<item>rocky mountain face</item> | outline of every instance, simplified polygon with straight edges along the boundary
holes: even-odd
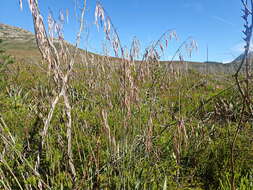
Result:
[[[36,45],[34,34],[30,32],[20,28],[11,26],[4,24],[0,23],[0,38],[2,41],[1,45],[0,43],[0,48],[4,49],[8,54],[13,55],[16,59],[20,60],[31,61],[35,61],[40,60],[40,55]]]
[[[3,41],[3,45],[5,46],[6,50],[15,49],[15,50],[19,49],[23,49],[27,50],[36,48],[36,43],[35,39],[34,34],[30,32],[17,27],[15,27],[0,23],[0,39],[4,40]]]
[[[24,61],[27,62],[32,63],[36,62],[37,63],[41,61],[41,55],[39,51],[37,46],[35,37],[33,33],[25,30],[24,29],[0,23],[0,38],[2,41],[2,43],[0,43],[0,48],[3,49],[9,54],[13,56],[18,60]],[[90,57],[92,56],[101,57],[101,56],[85,51],[80,49],[80,54]],[[68,44],[70,52],[74,49],[74,46],[66,42]],[[55,39],[55,43],[57,49],[58,46],[57,39]]]
[[[30,32],[17,27],[15,27],[0,23],[0,37],[1,39],[10,40],[24,41],[25,40],[35,40],[33,33]]]

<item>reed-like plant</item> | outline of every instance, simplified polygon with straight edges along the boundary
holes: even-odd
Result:
[[[42,15],[40,13],[39,6],[37,0],[29,0],[28,2],[33,19],[35,34],[35,38],[39,49],[44,61],[46,61],[48,65],[48,72],[50,77],[52,76],[54,82],[56,86],[56,96],[52,99],[49,112],[46,118],[45,118],[43,131],[41,133],[41,149],[38,154],[36,163],[35,170],[38,171],[40,167],[40,159],[44,146],[48,132],[48,131],[56,106],[61,98],[65,99],[64,100],[65,108],[65,112],[67,119],[66,125],[67,131],[67,137],[68,143],[67,150],[70,170],[71,170],[73,182],[75,181],[76,175],[76,170],[73,162],[72,147],[72,123],[71,106],[68,95],[69,81],[70,76],[71,76],[78,52],[78,47],[80,42],[81,34],[83,30],[84,16],[86,8],[86,1],[85,1],[81,12],[80,25],[79,31],[78,31],[74,48],[73,53],[70,52],[68,45],[64,40],[64,36],[62,31],[64,23],[64,14],[60,12],[59,20],[57,23],[50,12],[48,19],[49,33],[46,32],[45,26]],[[60,48],[56,48],[54,37],[54,33],[56,33],[57,37]],[[20,2],[20,6],[22,9],[22,0]]]
[[[238,90],[240,93],[242,101],[243,107],[242,105],[240,117],[237,125],[237,129],[233,137],[231,145],[231,158],[230,162],[231,166],[231,172],[230,185],[232,190],[236,190],[236,184],[235,177],[236,173],[235,168],[235,152],[236,142],[240,132],[242,130],[246,123],[246,121],[243,121],[245,116],[248,112],[251,116],[253,113],[252,107],[253,103],[250,94],[250,82],[252,78],[250,58],[249,56],[252,37],[253,27],[253,0],[241,0],[242,5],[243,7],[242,11],[243,13],[242,18],[244,22],[244,30],[243,30],[245,46],[244,47],[244,52],[243,57],[240,64],[239,65],[234,76]],[[240,79],[240,74],[243,67],[244,67],[244,74],[242,82]]]
[[[47,65],[47,73],[38,72],[37,67],[25,62],[12,64],[10,70],[3,74],[4,79],[0,87],[0,189],[8,190],[13,189],[126,189],[217,189],[224,184],[236,187],[240,178],[250,180],[250,171],[252,164],[252,151],[250,115],[245,113],[238,117],[242,108],[240,92],[234,88],[234,81],[224,76],[208,75],[185,69],[185,56],[189,56],[198,46],[190,37],[180,44],[171,61],[165,62],[161,61],[173,40],[179,39],[174,30],[169,30],[164,33],[142,53],[140,43],[135,36],[131,45],[128,49],[122,44],[116,29],[113,25],[111,19],[100,2],[95,5],[95,22],[98,28],[103,30],[115,56],[111,58],[105,46],[105,56],[100,56],[86,51],[78,50],[85,10],[85,6],[80,10],[81,24],[74,47],[64,41],[63,29],[69,13],[60,12],[58,21],[51,11],[47,19],[49,31],[47,31],[36,0],[28,0],[34,21],[37,44],[43,58],[43,64]],[[236,133],[237,126],[246,126],[240,132]],[[244,91],[246,86],[240,79],[240,84]],[[236,134],[233,146],[230,141]],[[24,8],[20,0],[20,9]],[[229,86],[227,90],[222,87]],[[223,181],[224,174],[227,178]],[[233,156],[231,161],[231,151]]]

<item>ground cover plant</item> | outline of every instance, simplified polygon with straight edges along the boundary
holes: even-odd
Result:
[[[46,31],[37,1],[28,1],[34,22],[35,38],[43,60],[36,64],[14,59],[6,53],[3,48],[0,52],[0,189],[8,190],[15,189],[162,189],[253,189],[253,169],[252,88],[251,83],[252,79],[248,55],[252,32],[252,1],[242,0],[243,16],[245,23],[245,55],[234,75],[228,74],[205,73],[186,68],[188,64],[183,60],[197,48],[196,42],[189,37],[174,54],[179,57],[180,61],[167,64],[160,61],[161,54],[165,51],[170,41],[177,38],[176,32],[172,30],[165,31],[157,41],[147,48],[141,60],[137,61],[140,53],[140,43],[135,37],[128,49],[124,47],[110,17],[99,1],[96,6],[95,15],[97,27],[103,29],[106,37],[110,43],[117,59],[106,56],[87,55],[78,48],[86,9],[86,1],[83,2],[80,14],[80,29],[77,34],[76,44],[72,46],[65,41],[63,36],[64,16],[62,12],[57,22],[51,13],[48,18],[49,32]]]

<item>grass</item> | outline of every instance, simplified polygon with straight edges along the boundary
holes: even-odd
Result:
[[[25,59],[12,59],[7,53],[25,54],[18,48],[0,54],[0,181],[0,189],[8,190],[15,189],[139,189],[189,189],[193,190],[210,189],[232,189],[231,183],[239,189],[252,189],[253,144],[252,113],[244,110],[246,102],[241,97],[233,77],[228,73],[205,72],[198,69],[187,68],[186,62],[175,62],[171,65],[160,62],[157,48],[154,44],[147,51],[142,62],[134,59],[135,55],[126,56],[121,45],[119,37],[102,5],[98,4],[97,15],[103,15],[102,25],[106,21],[106,36],[112,41],[115,54],[122,54],[121,59],[95,55],[78,51],[74,66],[63,59],[72,60],[71,55],[66,52],[69,47],[63,40],[59,42],[54,55],[50,49],[51,56],[43,62],[38,61],[29,62]],[[160,46],[164,46],[166,32],[158,41]],[[39,55],[28,48],[28,57]],[[49,69],[53,74],[48,73],[47,63],[58,67]],[[248,86],[249,95],[248,99],[252,99],[252,87]],[[43,28],[35,25],[37,32],[44,33]],[[69,80],[64,81],[64,76],[70,71]],[[39,44],[39,48],[52,48],[53,44],[44,47]],[[133,51],[139,49],[135,40]],[[238,82],[244,79],[238,74]],[[35,13],[38,7],[33,3]],[[59,97],[55,105],[52,101]],[[53,109],[52,118],[48,119],[50,114]],[[58,55],[63,55],[58,59],[54,57]],[[194,66],[199,63],[187,63]],[[49,127],[45,134],[45,126]],[[16,47],[10,44],[6,47]],[[110,38],[112,34],[117,38]],[[41,35],[41,40],[46,39]],[[42,56],[47,51],[42,51]],[[76,51],[71,49],[71,53]]]
[[[221,183],[224,185],[229,174],[229,149],[231,134],[235,133],[236,117],[236,110],[241,106],[235,88],[228,90],[204,106],[199,111],[195,111],[208,99],[233,83],[233,79],[224,80],[222,76],[204,75],[193,71],[179,75],[171,74],[164,76],[159,74],[164,68],[157,68],[148,79],[140,83],[139,101],[131,106],[131,116],[125,121],[121,100],[122,93],[120,85],[118,68],[98,61],[94,63],[94,67],[83,67],[73,79],[69,91],[72,106],[73,126],[73,156],[77,174],[75,182],[71,178],[67,164],[66,135],[65,127],[66,117],[62,110],[63,106],[62,100],[58,105],[52,120],[45,148],[42,153],[42,167],[37,176],[33,171],[40,140],[39,132],[43,124],[43,119],[49,110],[50,100],[54,93],[45,73],[39,71],[37,67],[29,64],[16,62],[8,66],[6,70],[2,75],[0,99],[1,105],[1,159],[0,172],[2,181],[0,185],[2,189],[21,189],[38,188],[39,178],[44,181],[44,189],[48,186],[55,189],[162,189],[165,183],[168,189],[214,189],[221,188]],[[246,128],[240,136],[236,150],[236,158],[237,184],[243,179],[248,180],[251,175],[252,157],[252,128],[249,122]],[[153,77],[157,78],[158,83],[153,84]],[[103,119],[102,112],[106,112],[107,117]],[[228,104],[228,108],[220,102],[224,101]],[[235,114],[235,120],[228,114]],[[182,137],[182,127],[186,130]],[[232,113],[228,111],[232,108]],[[185,121],[180,125],[180,121]]]

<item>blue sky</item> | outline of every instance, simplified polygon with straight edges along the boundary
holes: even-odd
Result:
[[[206,61],[206,48],[208,43],[209,51],[209,60],[224,62],[231,61],[241,53],[243,45],[242,36],[242,27],[243,23],[241,17],[241,2],[238,0],[149,0],[101,0],[104,7],[109,14],[119,34],[123,44],[127,46],[131,43],[132,38],[135,36],[140,40],[142,49],[143,49],[153,41],[156,41],[163,32],[171,28],[175,29],[179,37],[179,42],[173,42],[165,55],[162,59],[169,59],[183,40],[192,35],[198,44],[198,52],[194,53],[193,57],[187,59],[194,61]],[[24,28],[33,32],[32,20],[27,3],[27,0],[23,0],[23,11],[19,10],[18,0],[2,0],[0,8],[0,22]],[[53,12],[56,18],[60,10],[64,11],[68,8],[70,13],[69,22],[64,26],[65,37],[69,42],[74,42],[76,33],[78,29],[78,24],[77,19],[74,14],[74,0],[39,0],[39,4],[42,14],[46,18],[50,8]],[[105,37],[102,31],[98,32],[94,23],[95,0],[87,0],[87,8],[85,25],[86,29],[82,39],[81,47],[97,53],[102,53],[102,45],[106,43]]]

